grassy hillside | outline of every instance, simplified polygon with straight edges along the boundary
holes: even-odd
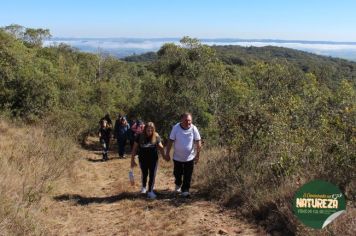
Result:
[[[41,220],[45,217],[45,208],[42,207],[42,198],[48,195],[53,189],[55,180],[69,172],[77,151],[75,144],[68,138],[55,137],[47,132],[46,127],[32,127],[12,124],[1,119],[0,122],[0,184],[0,235],[44,235],[49,233],[44,225],[41,224]]]
[[[210,47],[201,44],[198,40],[186,37],[181,40],[181,45],[165,44],[150,61],[130,63],[110,57],[79,52],[65,45],[47,48],[32,44],[4,30],[0,30],[0,112],[7,116],[36,124],[45,123],[47,129],[59,137],[69,135],[79,139],[96,129],[99,118],[109,112],[114,118],[119,112],[148,121],[154,121],[162,137],[167,138],[169,131],[183,111],[192,111],[195,124],[199,127],[205,143],[205,149],[217,154],[211,155],[198,174],[200,188],[205,191],[207,196],[229,202],[231,206],[247,210],[249,215],[266,222],[276,221],[287,233],[304,234],[305,228],[295,221],[290,210],[291,196],[298,186],[314,178],[325,179],[337,185],[344,191],[353,212],[355,200],[356,146],[355,132],[356,102],[355,63],[344,60],[324,57],[289,49],[271,47],[259,48],[243,48],[236,46]],[[271,227],[270,231],[282,230]],[[269,196],[264,199],[259,196]]]

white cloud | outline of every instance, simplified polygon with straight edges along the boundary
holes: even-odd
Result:
[[[158,49],[165,43],[167,42],[163,41],[154,41],[146,40],[137,42],[133,42],[128,40],[123,41],[119,40],[118,41],[114,40],[109,40],[105,39],[105,40],[96,39],[94,40],[90,39],[88,40],[53,40],[47,41],[45,42],[45,46],[49,46],[50,45],[63,43],[71,46],[80,48],[87,47],[96,48],[109,49],[137,49],[154,50]]]
[[[170,42],[179,43],[178,39],[174,40],[160,39],[125,39],[120,38],[116,39],[53,39],[45,42],[45,46],[62,43],[64,43],[84,51],[94,52],[98,50],[99,48],[105,51],[114,52],[120,55],[120,50],[125,51],[126,55],[128,50],[132,53],[139,53],[145,51],[156,51],[164,44]],[[291,48],[310,52],[322,55],[333,56],[356,59],[356,44],[330,43],[287,42],[276,42],[246,41],[219,41],[218,39],[214,41],[207,40],[207,41],[202,40],[203,43],[209,45],[237,45],[246,47],[253,46],[259,47],[268,46],[273,46]]]

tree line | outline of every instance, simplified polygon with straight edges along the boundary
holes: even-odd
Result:
[[[103,114],[127,114],[155,123],[160,134],[165,138],[181,113],[188,110],[194,114],[194,122],[200,129],[206,144],[210,147],[228,150],[227,154],[233,162],[223,181],[242,178],[238,173],[254,169],[255,185],[262,186],[271,179],[280,186],[288,178],[304,178],[319,177],[334,182],[346,191],[354,179],[356,140],[355,136],[356,98],[355,88],[356,64],[345,60],[325,57],[289,49],[271,47],[257,48],[251,47],[245,48],[232,46],[212,47],[201,44],[197,39],[186,37],[182,38],[179,45],[171,43],[164,44],[157,53],[151,53],[144,56],[120,60],[109,55],[84,53],[64,44],[42,48],[42,40],[51,35],[47,29],[27,29],[17,26],[10,26],[0,29],[0,109],[3,115],[20,118],[28,122],[44,121],[60,135],[70,135],[79,138],[97,128],[97,122]],[[350,196],[356,196],[354,190],[350,190]],[[222,186],[230,186],[226,181]],[[217,191],[225,191],[223,187]]]

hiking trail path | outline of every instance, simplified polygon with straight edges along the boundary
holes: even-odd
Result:
[[[172,172],[173,166],[172,162],[166,162],[160,158],[156,179],[155,188],[157,195],[157,199],[153,200],[147,198],[145,194],[139,194],[140,188],[141,173],[138,167],[134,168],[135,180],[135,186],[129,185],[128,172],[130,168],[130,155],[127,154],[125,159],[118,159],[118,154],[112,150],[109,154],[110,161],[101,162],[101,153],[98,148],[94,148],[96,139],[91,138],[91,148],[81,150],[78,155],[78,159],[74,164],[72,174],[59,180],[55,191],[50,198],[46,199],[46,217],[45,221],[52,235],[163,235],[175,235],[179,236],[188,235],[266,235],[263,229],[245,220],[234,211],[224,208],[217,203],[208,200],[199,194],[193,185],[190,198],[183,198],[174,193],[174,180]]]

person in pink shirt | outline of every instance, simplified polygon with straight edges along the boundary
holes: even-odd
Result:
[[[143,132],[145,125],[142,121],[138,119],[132,126],[131,128],[134,138],[134,139],[140,134]]]

